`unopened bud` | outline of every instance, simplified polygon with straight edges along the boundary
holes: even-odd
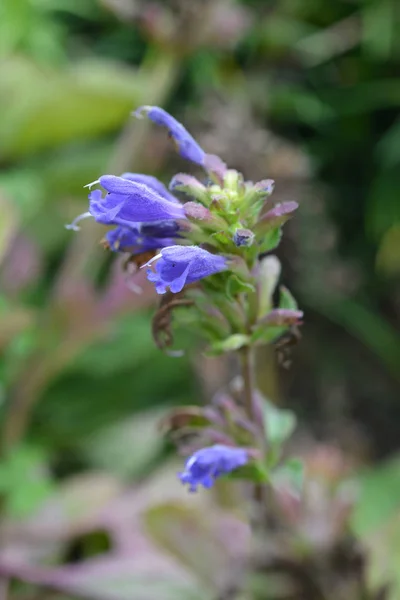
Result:
[[[192,221],[203,221],[203,228],[213,231],[220,231],[226,228],[226,222],[220,217],[201,204],[197,202],[188,202],[184,204],[185,216]]]
[[[196,202],[188,202],[184,204],[184,209],[186,217],[190,219],[208,221],[212,221],[212,214],[210,210],[202,205]]]
[[[240,183],[242,183],[242,175],[237,171],[233,169],[228,169],[224,175],[224,187],[232,191],[237,191]]]
[[[255,227],[256,234],[264,234],[271,230],[281,226],[289,219],[299,206],[297,202],[293,201],[287,201],[277,205],[264,214]]]
[[[204,205],[208,205],[210,201],[207,191],[206,187],[193,176],[183,173],[179,173],[173,177],[169,185],[169,189],[172,191],[177,191],[182,192],[191,197],[199,201]]]
[[[238,247],[247,246],[245,247],[251,246],[254,240],[254,234],[251,230],[247,229],[240,228],[235,231],[233,238],[234,243]]]
[[[281,271],[281,264],[277,257],[273,255],[269,255],[260,261],[258,282],[259,298],[259,317],[262,317],[271,310],[273,304],[272,299]]]
[[[275,181],[271,179],[266,179],[260,181],[255,184],[254,189],[261,193],[264,192],[266,196],[267,195],[271,195],[273,193],[275,185]]]

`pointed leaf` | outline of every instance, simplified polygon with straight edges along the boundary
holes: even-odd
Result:
[[[286,410],[277,408],[276,406],[267,400],[265,400],[263,405],[264,409],[264,423],[267,440],[272,446],[280,446],[291,435],[295,428],[296,424],[296,418],[293,412]]]

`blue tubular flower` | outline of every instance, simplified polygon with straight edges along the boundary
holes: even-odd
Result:
[[[135,173],[130,173],[128,172],[121,175],[121,177],[137,183],[141,183],[147,186],[156,192],[161,196],[167,200],[172,202],[179,203],[178,199],[170,193],[164,184],[155,177],[150,175]]]
[[[249,458],[246,450],[242,448],[225,446],[226,445],[216,445],[196,451],[185,463],[185,470],[179,474],[180,480],[185,484],[189,484],[189,490],[193,492],[197,491],[197,486],[202,485],[206,488],[211,488],[216,478],[229,473],[247,463]]]
[[[227,263],[225,258],[221,256],[212,254],[207,251],[196,246],[181,246],[175,245],[162,249],[159,255],[150,260],[145,266],[150,265],[153,261],[157,260],[155,271],[147,269],[147,279],[155,284],[157,293],[162,294],[166,293],[168,286],[173,293],[177,293],[181,291],[185,284],[189,284],[208,276],[227,269]]]
[[[145,227],[129,228],[120,226],[107,232],[104,238],[107,246],[111,250],[115,252],[128,252],[131,254],[138,254],[152,250],[156,250],[172,244],[175,240],[171,237],[165,237],[166,231],[160,230],[160,236],[157,237],[157,233],[156,226],[153,227],[154,231],[152,235],[145,231]]]
[[[179,219],[185,218],[183,206],[176,202],[168,201],[148,186],[111,175],[101,176],[98,182],[108,192],[104,198],[100,190],[95,190],[89,194],[90,205],[89,211],[96,221],[106,225],[134,226],[139,222],[148,222]]]
[[[185,128],[173,117],[163,109],[155,106],[142,106],[135,111],[134,115],[140,117],[144,114],[156,124],[166,127],[170,136],[174,141],[177,147],[179,154],[184,158],[199,165],[203,166],[206,156],[206,154]]]

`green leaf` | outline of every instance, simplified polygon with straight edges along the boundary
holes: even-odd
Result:
[[[386,462],[381,465],[361,474],[359,481],[359,494],[357,503],[353,514],[352,523],[355,530],[358,535],[362,536],[376,530],[395,515],[398,511],[400,504],[400,456]]]
[[[32,62],[18,58],[9,59],[0,64],[0,77],[4,91],[0,98],[0,108],[2,115],[0,130],[0,151],[3,157],[17,157],[60,145],[72,140],[94,137],[117,130],[128,118],[133,106],[143,97],[144,82],[133,69],[102,61],[89,61],[69,70],[62,71],[49,68],[40,68]]]
[[[298,309],[298,305],[297,302],[289,290],[284,286],[280,286],[280,291],[279,308],[289,309],[296,310]]]
[[[361,539],[368,552],[369,559],[368,578],[369,582],[375,589],[380,585],[390,582],[390,593],[387,600],[397,600],[400,596],[400,520],[399,516],[400,496],[400,458],[399,456],[373,468],[361,475],[359,482],[358,498],[352,516],[352,526],[356,533]]]
[[[268,252],[274,250],[279,244],[281,240],[282,236],[282,231],[281,227],[277,227],[272,229],[265,234],[262,241],[259,246],[259,252],[262,253]]]
[[[363,540],[363,542],[368,554],[368,571],[367,569],[368,582],[372,589],[378,589],[389,585],[388,595],[385,596],[385,600],[397,600],[400,596],[400,518],[398,514],[393,517],[377,532]]]
[[[50,477],[48,473],[44,455],[41,451],[34,447],[26,445],[21,445],[13,450],[0,465],[0,490],[5,499],[5,507],[8,514],[13,517],[25,517],[31,515],[53,491],[53,486]]]
[[[227,282],[227,290],[226,290],[228,297],[232,299],[238,294],[243,292],[245,293],[254,292],[256,288],[251,284],[242,280],[239,276],[235,274],[231,274]]]
[[[288,330],[288,326],[267,326],[263,324],[255,329],[251,337],[251,343],[264,344],[269,344],[275,341],[281,336]]]
[[[278,408],[273,404],[267,400],[264,400],[263,406],[264,412],[264,423],[267,440],[272,446],[280,446],[291,435],[295,428],[296,424],[296,418],[293,412],[288,410]]]

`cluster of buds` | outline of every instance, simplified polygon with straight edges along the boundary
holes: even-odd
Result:
[[[164,110],[157,107],[143,106],[134,113],[137,117],[146,117],[155,123],[166,128],[181,157],[202,168],[206,176],[198,179],[192,175],[180,173],[173,177],[168,188],[152,175],[125,173],[120,176],[104,175],[87,187],[100,186],[106,191],[95,189],[89,193],[89,210],[76,218],[69,228],[77,230],[82,219],[89,217],[104,225],[111,226],[103,241],[106,248],[114,252],[126,254],[129,263],[146,269],[148,280],[154,284],[156,292],[163,296],[160,308],[154,319],[153,328],[158,345],[165,348],[174,342],[170,331],[173,308],[184,318],[186,327],[191,326],[206,338],[210,355],[236,351],[243,352],[252,347],[277,342],[300,323],[303,315],[289,291],[282,287],[279,294],[274,294],[281,269],[278,259],[269,253],[279,244],[283,226],[297,208],[297,203],[292,201],[275,205],[271,199],[275,182],[268,179],[256,183],[245,181],[241,173],[227,167],[219,157],[206,153],[183,126]],[[265,459],[262,448],[247,435],[245,447],[240,437],[230,436],[229,442],[198,449],[187,461],[181,480],[194,490],[199,483],[209,488],[217,477]],[[272,428],[277,426],[274,414]]]

